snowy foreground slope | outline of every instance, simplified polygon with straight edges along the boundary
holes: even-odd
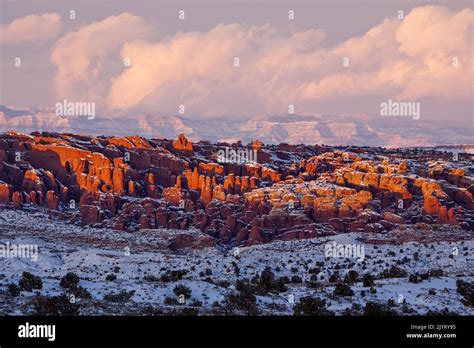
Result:
[[[351,233],[305,240],[281,241],[241,248],[220,247],[200,247],[198,241],[193,248],[174,248],[169,244],[175,235],[186,234],[189,239],[199,241],[200,231],[143,230],[133,233],[78,226],[51,218],[43,211],[29,212],[4,209],[0,211],[0,243],[14,245],[27,244],[38,245],[38,259],[11,257],[0,257],[0,315],[62,314],[99,315],[151,315],[174,314],[223,315],[227,314],[290,315],[296,311],[302,314],[357,315],[378,313],[403,315],[446,314],[473,315],[474,310],[465,299],[471,295],[474,278],[472,254],[473,242],[471,233],[442,225],[437,233],[423,231],[422,225],[417,229],[401,227],[387,234],[363,233]],[[338,245],[356,245],[365,251],[357,257],[325,257],[325,247],[334,242]],[[32,279],[20,281],[23,271],[41,279],[41,286],[35,285],[31,291],[21,290],[21,285]],[[63,278],[70,271],[80,278],[73,291]],[[465,291],[459,291],[459,284],[471,284],[470,294]],[[326,302],[310,302],[308,296]],[[368,277],[363,274],[374,276],[373,285]]]

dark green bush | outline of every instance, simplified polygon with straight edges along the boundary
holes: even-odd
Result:
[[[31,291],[34,289],[42,289],[42,281],[40,277],[32,275],[31,273],[27,272],[23,272],[22,277],[19,282],[19,286],[21,291]]]
[[[75,273],[71,272],[68,273],[60,279],[60,286],[63,288],[76,288],[79,283],[79,278]]]
[[[307,315],[314,316],[329,315],[334,314],[326,309],[326,302],[324,299],[316,298],[311,296],[307,296],[301,298],[297,304],[296,303],[293,310],[293,314],[299,316],[304,315],[309,316]]]

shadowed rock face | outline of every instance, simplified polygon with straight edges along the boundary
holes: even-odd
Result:
[[[0,206],[15,209],[45,207],[70,222],[131,231],[161,227],[186,230],[194,228],[201,230],[218,242],[248,245],[279,239],[285,240],[307,238],[354,231],[386,233],[401,225],[423,223],[436,230],[438,224],[455,224],[469,231],[474,230],[474,170],[470,157],[462,153],[454,163],[450,154],[432,150],[337,147],[281,144],[269,146],[256,141],[247,145],[203,142],[192,143],[182,134],[175,140],[142,138],[137,136],[123,137],[90,137],[82,135],[37,132],[27,135],[8,131],[0,136]],[[257,163],[227,163],[218,156],[226,150],[257,151]]]

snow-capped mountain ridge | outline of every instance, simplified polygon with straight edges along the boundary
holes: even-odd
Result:
[[[123,135],[136,134],[148,137],[159,137],[174,138],[182,132],[193,141],[201,140],[235,142],[240,140],[245,143],[258,139],[266,143],[314,144],[343,145],[391,146],[428,146],[446,144],[472,143],[472,127],[400,118],[365,115],[276,115],[242,119],[200,119],[175,115],[167,116],[138,114],[129,116],[109,118],[99,115],[94,120],[88,120],[83,117],[58,116],[53,112],[35,112],[14,110],[0,105],[0,131],[15,130],[26,133],[37,131],[68,132],[96,135]]]

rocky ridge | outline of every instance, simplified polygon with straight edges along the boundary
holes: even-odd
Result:
[[[435,230],[441,225],[456,225],[467,231],[474,231],[474,170],[470,156],[461,152],[455,162],[452,154],[428,149],[389,149],[369,147],[341,147],[279,144],[267,145],[254,141],[246,145],[239,143],[212,143],[204,141],[192,143],[182,134],[175,140],[134,136],[120,137],[34,132],[29,135],[16,132],[7,132],[0,135],[0,206],[12,209],[43,207],[49,210],[51,216],[76,224],[104,227],[131,232],[141,229],[165,228],[186,230],[198,229],[218,243],[237,245],[249,245],[279,240],[303,239],[352,232],[387,233],[402,225],[406,225]],[[256,151],[258,161],[246,163],[219,163],[219,150],[226,149]]]

